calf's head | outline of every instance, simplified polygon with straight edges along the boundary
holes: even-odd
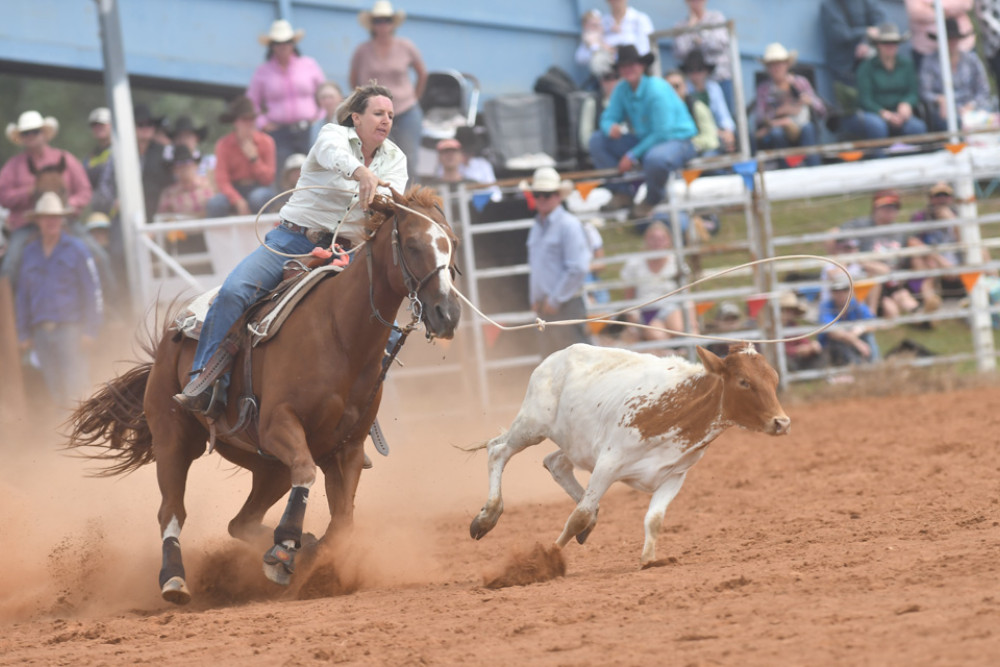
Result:
[[[789,431],[791,421],[782,408],[777,397],[778,375],[763,356],[756,351],[753,345],[749,344],[731,345],[729,352],[724,359],[701,347],[697,347],[697,352],[707,372],[720,378],[723,388],[721,412],[723,420],[753,431],[759,431],[774,435],[782,435]]]

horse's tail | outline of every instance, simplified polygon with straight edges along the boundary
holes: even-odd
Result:
[[[144,414],[143,401],[152,365],[152,361],[135,366],[125,373],[104,384],[102,388],[79,405],[70,417],[72,428],[68,444],[69,448],[102,447],[100,452],[87,452],[85,456],[108,464],[94,476],[111,476],[129,473],[154,460],[152,449],[152,436]]]

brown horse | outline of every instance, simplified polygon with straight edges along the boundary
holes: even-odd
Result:
[[[275,337],[252,350],[252,392],[259,406],[258,447],[248,444],[248,434],[218,435],[217,449],[224,458],[253,472],[251,493],[228,527],[231,536],[256,544],[268,532],[261,523],[267,510],[291,489],[285,511],[273,535],[274,546],[264,555],[264,573],[274,582],[287,585],[294,570],[296,552],[300,549],[306,500],[318,466],[323,473],[331,517],[325,538],[351,525],[354,499],[363,463],[363,443],[377,413],[381,395],[382,362],[393,318],[405,298],[409,298],[411,311],[423,323],[428,337],[452,338],[460,317],[460,305],[451,279],[457,241],[440,208],[440,201],[430,190],[420,189],[382,201],[367,227],[368,240],[356,259],[338,277],[320,282],[295,308]],[[194,352],[195,342],[166,333],[157,344],[153,361],[136,367],[113,380],[74,411],[70,447],[103,445],[109,448],[91,456],[109,464],[102,474],[122,474],[155,460],[162,501],[158,515],[163,544],[163,562],[159,582],[164,599],[181,604],[190,601],[178,538],[186,517],[183,498],[189,467],[204,452],[210,429],[204,418],[181,409],[172,398],[186,383]],[[225,420],[236,425],[240,396],[246,395],[244,373],[234,372]],[[245,346],[236,357],[234,369],[244,368]]]
[[[67,190],[64,175],[67,166],[65,153],[62,153],[59,162],[38,168],[29,155],[27,162],[30,173],[35,177],[35,185],[31,200],[32,206],[36,203],[41,194],[52,191],[59,195],[64,204],[67,202]]]

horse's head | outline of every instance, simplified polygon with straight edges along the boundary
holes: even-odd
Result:
[[[390,280],[396,293],[411,299],[412,307],[419,307],[419,317],[425,326],[428,338],[438,337],[448,339],[453,337],[461,315],[461,307],[453,282],[457,270],[455,266],[458,240],[444,216],[440,199],[433,190],[416,187],[404,195],[394,192],[392,200],[383,199],[372,206],[375,210],[392,217],[392,266]]]
[[[66,159],[64,153],[60,158],[59,162],[39,168],[35,165],[30,156],[28,158],[28,167],[30,172],[35,178],[35,186],[32,195],[32,203],[36,203],[38,198],[45,192],[54,192],[59,195],[65,205],[67,192],[64,176],[66,168]]]

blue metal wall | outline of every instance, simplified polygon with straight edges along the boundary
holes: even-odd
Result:
[[[368,37],[356,21],[358,10],[370,8],[372,1],[336,2],[329,0],[120,0],[128,69],[133,73],[147,77],[238,87],[245,86],[264,54],[256,39],[284,9],[295,26],[308,31],[301,49],[318,60],[329,77],[345,85],[351,52]],[[395,4],[408,12],[408,20],[399,33],[418,44],[430,69],[454,68],[475,74],[482,83],[484,96],[529,90],[536,77],[552,63],[580,76],[573,62],[581,12],[594,7],[606,11],[608,5],[601,0],[406,0]],[[95,2],[88,0],[32,0],[5,3],[5,20],[0,23],[0,60],[15,64],[20,63],[97,71],[101,65]],[[709,4],[737,21],[747,80],[766,44],[776,40],[798,50],[803,61],[819,65],[823,59],[819,17],[820,0],[712,0]],[[657,28],[667,28],[683,18],[686,10],[682,0],[632,0],[631,5],[648,13]],[[905,26],[902,0],[882,0],[890,14]]]

